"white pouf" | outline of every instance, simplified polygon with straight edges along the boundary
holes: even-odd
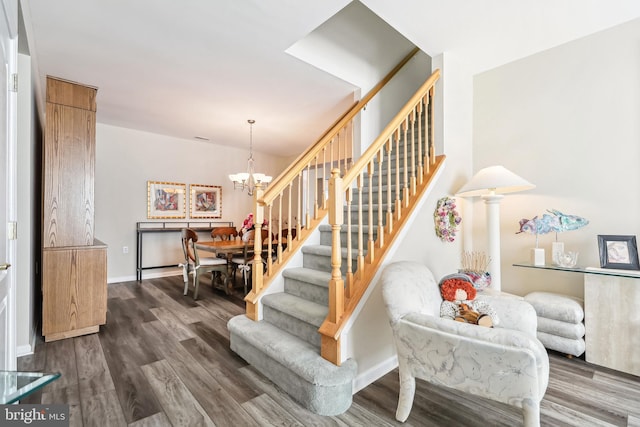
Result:
[[[537,336],[546,348],[576,356],[582,355],[586,349],[584,340],[585,328],[583,323],[584,315],[583,301],[579,298],[547,292],[533,292],[523,298],[534,307],[538,317]]]

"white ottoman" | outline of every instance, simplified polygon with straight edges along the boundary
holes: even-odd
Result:
[[[579,356],[585,352],[585,343],[584,339],[585,329],[583,321],[584,317],[584,305],[582,300],[574,297],[547,292],[533,292],[523,298],[533,306],[537,314],[537,337],[547,349],[555,350],[570,355]]]

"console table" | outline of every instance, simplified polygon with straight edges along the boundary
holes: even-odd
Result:
[[[585,339],[586,345],[585,357],[587,362],[592,363],[635,375],[640,375],[640,310],[640,271],[632,270],[619,270],[590,267],[566,268],[546,265],[538,267],[528,263],[518,263],[513,266],[558,271],[582,273],[584,277]]]
[[[233,222],[225,221],[212,221],[204,222],[201,221],[197,222],[137,222],[136,229],[137,236],[136,257],[136,281],[142,281],[142,270],[174,267],[178,264],[142,266],[143,250],[143,235],[149,233],[172,233],[181,232],[183,228],[190,228],[198,232],[210,232],[214,227],[229,226],[233,226]]]

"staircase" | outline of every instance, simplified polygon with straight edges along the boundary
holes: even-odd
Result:
[[[302,246],[303,267],[283,269],[284,291],[263,296],[263,320],[256,322],[243,315],[232,318],[228,324],[231,340],[231,349],[283,389],[304,407],[320,415],[338,415],[350,407],[352,399],[352,383],[357,372],[357,363],[349,358],[338,367],[320,356],[321,339],[318,330],[327,317],[329,309],[329,283],[331,279],[332,231],[330,224],[319,225],[320,244],[309,244]],[[351,216],[351,223],[361,223],[365,243],[370,229],[373,241],[377,238],[379,229],[379,217],[384,227],[386,222],[388,191],[393,202],[396,197],[396,155],[403,155],[405,151],[401,150],[382,162],[381,168],[387,172],[387,162],[391,161],[391,181],[386,177],[371,177],[371,201],[369,194],[369,176],[364,174],[362,191],[354,192],[352,206],[344,206],[344,217]],[[359,225],[350,227],[351,238],[348,239],[348,225],[343,225],[340,230],[340,242],[342,254],[341,275],[346,282],[347,265],[357,266]],[[352,242],[351,263],[347,262],[347,241]],[[372,211],[373,224],[369,224],[369,215],[360,215]],[[415,153],[420,142],[424,151],[424,139],[415,143]],[[404,175],[404,167],[399,169],[401,180]],[[361,196],[363,208],[357,210]]]
[[[444,155],[436,156],[433,103],[435,87],[440,75],[438,69],[430,76],[358,159],[353,158],[353,137],[354,121],[367,104],[417,50],[409,55],[361,100],[353,105],[318,141],[307,149],[271,183],[266,191],[259,188],[254,192],[254,210],[257,233],[264,219],[270,219],[267,226],[271,236],[283,235],[282,224],[292,224],[293,215],[298,219],[296,229],[287,231],[286,250],[279,238],[274,249],[271,239],[264,245],[270,254],[276,248],[276,260],[268,259],[266,270],[254,269],[251,290],[246,296],[246,315],[236,316],[228,322],[231,349],[243,358],[307,409],[322,415],[336,415],[348,410],[352,401],[352,385],[357,372],[357,362],[344,352],[341,338],[358,306],[366,303],[364,297],[399,233],[434,180],[444,161]],[[261,254],[264,246],[260,238],[254,241],[254,253]],[[321,179],[328,184],[328,192],[321,186],[309,185]],[[306,242],[312,234],[317,243]]]

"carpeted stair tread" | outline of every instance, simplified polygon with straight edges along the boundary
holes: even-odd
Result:
[[[318,226],[320,232],[331,232],[332,230],[331,225],[327,224],[322,224]],[[368,234],[370,226],[368,225],[362,225],[362,231],[364,235]],[[347,224],[342,224],[340,229],[341,233],[347,233]],[[352,224],[351,229],[352,233],[357,233],[359,226]],[[377,224],[372,226],[374,233],[374,235],[378,228]]]
[[[244,315],[238,315],[229,320],[228,328],[232,336],[236,335],[251,343],[254,347],[282,365],[289,368],[298,375],[314,385],[333,386],[352,382],[355,377],[357,366],[355,362],[350,360],[345,361],[341,366],[334,365],[321,357],[318,349],[306,342],[263,321],[257,322],[251,320]]]
[[[281,292],[263,296],[262,301],[263,305],[279,311],[306,323],[313,325],[319,328],[322,324],[326,317],[328,312],[328,307],[320,305],[316,303],[288,293]]]
[[[331,277],[331,273],[303,267],[296,267],[294,268],[288,268],[283,270],[283,277],[296,280],[313,284],[317,286],[323,287],[328,289],[329,281]]]
[[[327,271],[321,271],[313,268],[297,267],[283,270],[284,286],[284,291],[288,293],[328,307],[329,303],[328,293],[329,283],[331,277],[331,273]]]
[[[323,245],[306,245],[301,248],[303,253],[304,254],[308,254],[322,256],[326,256],[331,257],[331,253],[332,249],[331,246]],[[347,248],[341,248],[342,258],[346,258],[348,253]],[[357,251],[352,250],[352,258],[353,260],[357,259]]]

